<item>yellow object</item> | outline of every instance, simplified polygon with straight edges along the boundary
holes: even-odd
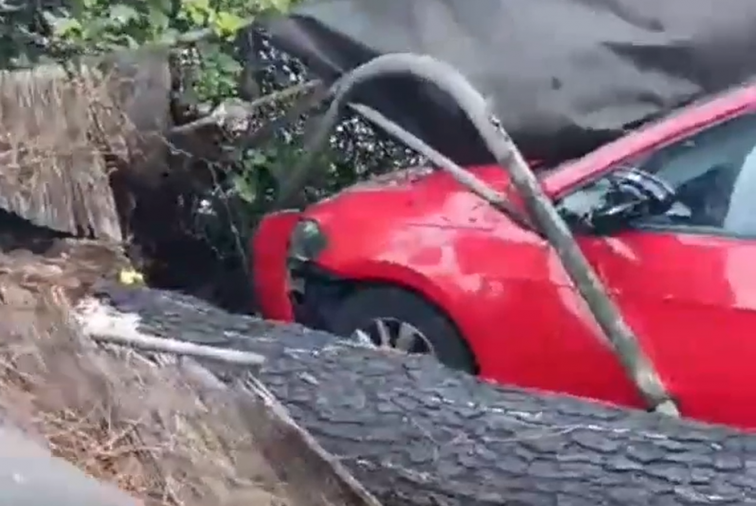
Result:
[[[133,269],[124,269],[119,272],[119,282],[125,285],[144,284],[144,278],[142,274]]]

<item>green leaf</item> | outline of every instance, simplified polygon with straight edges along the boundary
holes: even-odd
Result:
[[[129,34],[121,34],[122,45],[124,45],[130,49],[134,49],[134,50],[138,49],[141,45],[134,37]]]
[[[292,4],[292,0],[264,0],[261,4],[261,8],[268,10],[274,10],[279,12],[283,12],[289,10]]]
[[[242,64],[232,56],[227,53],[223,52],[217,52],[213,57],[214,62],[216,65],[218,70],[225,74],[230,74],[234,75],[243,69]]]
[[[157,39],[157,43],[168,46],[173,46],[178,39],[179,35],[180,35],[178,31],[172,28],[167,28]]]
[[[250,150],[246,152],[244,157],[247,164],[253,167],[257,166],[264,165],[269,162],[268,158],[264,152],[260,150]]]
[[[82,26],[78,19],[70,17],[56,16],[46,11],[44,14],[46,22],[52,27],[54,35],[61,38],[68,38],[72,36],[80,35],[82,32]]]
[[[184,0],[181,4],[181,12],[182,16],[198,26],[203,26],[213,11],[208,0]]]
[[[231,36],[245,26],[246,20],[240,16],[230,12],[222,11],[223,12],[218,12],[215,18],[214,27],[217,33],[222,36]]]
[[[253,204],[256,201],[257,197],[254,185],[250,179],[240,174],[235,174],[233,177],[233,187],[239,197],[245,202],[249,204]]]
[[[165,13],[170,13],[173,8],[172,4],[172,0],[152,0],[150,3],[150,8],[158,9]]]
[[[161,34],[169,27],[170,19],[167,13],[168,11],[161,5],[156,5],[152,4],[149,8],[147,20],[153,33],[157,34]]]
[[[138,11],[132,7],[124,4],[115,4],[110,7],[109,11],[110,19],[118,24],[122,26],[139,19],[140,16]]]
[[[210,0],[184,0],[183,3],[185,7],[191,9],[195,9],[207,13],[212,10]]]

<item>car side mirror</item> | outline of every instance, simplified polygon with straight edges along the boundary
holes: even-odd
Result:
[[[653,174],[637,169],[632,168],[615,171],[609,178],[611,189],[606,195],[601,204],[594,209],[585,217],[584,222],[593,233],[600,235],[608,235],[616,232],[626,227],[633,221],[644,216],[658,215],[667,212],[676,200],[676,194],[674,188]]]

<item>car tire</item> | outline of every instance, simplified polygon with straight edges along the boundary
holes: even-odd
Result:
[[[377,320],[392,321],[409,324],[421,333],[432,347],[432,352],[439,361],[449,367],[473,374],[477,371],[474,355],[455,327],[443,313],[422,297],[404,289],[393,287],[371,287],[357,290],[345,298],[337,307],[329,322],[329,330],[337,335],[357,339],[356,331],[367,328]]]

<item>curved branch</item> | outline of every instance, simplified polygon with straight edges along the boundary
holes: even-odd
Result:
[[[566,271],[614,349],[615,353],[651,409],[677,416],[678,411],[654,367],[643,351],[636,337],[609,296],[602,283],[580,250],[568,227],[556,210],[509,135],[505,132],[484,98],[465,77],[450,65],[428,56],[409,54],[389,54],[375,58],[344,76],[331,88],[334,98],[319,127],[307,145],[307,155],[281,192],[281,199],[285,201],[306,178],[309,164],[323,147],[352,91],[360,84],[375,78],[393,75],[409,75],[432,83],[453,98],[476,128],[499,165],[511,174],[513,183],[526,203],[531,217],[553,247]],[[459,167],[446,163],[441,166],[474,193],[479,187],[459,178]],[[491,189],[492,204],[507,198]],[[392,132],[402,141],[410,140],[405,132]]]

